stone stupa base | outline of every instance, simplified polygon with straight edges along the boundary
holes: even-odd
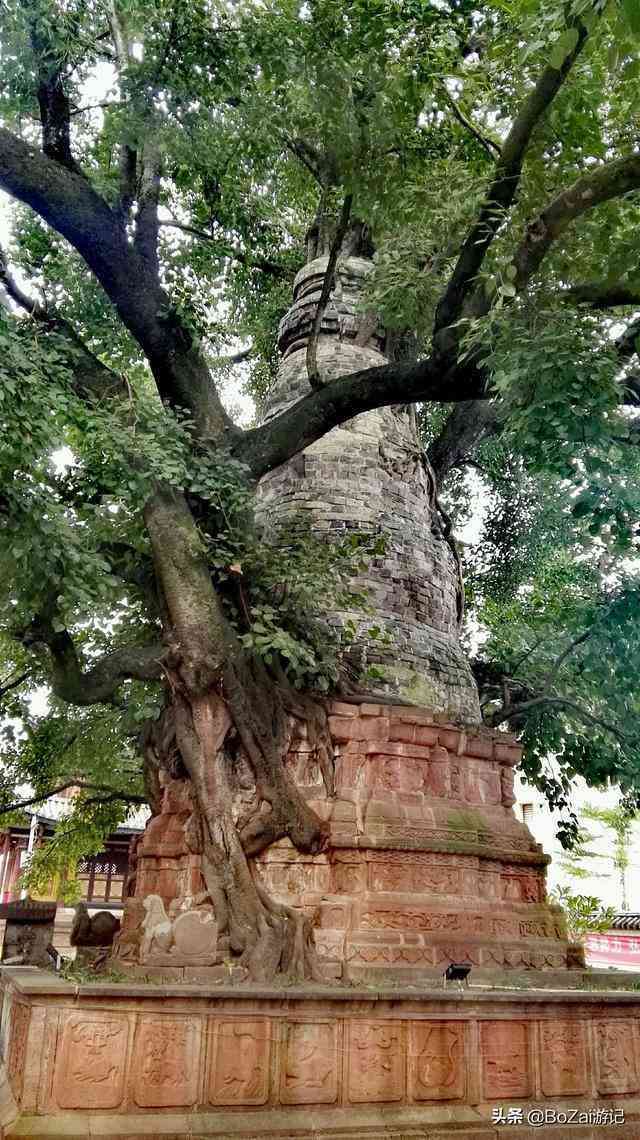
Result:
[[[353,983],[424,984],[439,976],[450,961],[467,962],[474,968],[499,974],[506,970],[559,970],[584,965],[568,942],[563,910],[546,899],[544,874],[549,860],[513,809],[513,769],[521,754],[520,746],[507,734],[476,726],[460,727],[415,706],[371,702],[328,702],[329,724],[335,755],[335,795],[328,796],[304,723],[293,722],[288,762],[292,777],[314,810],[328,823],[329,844],[319,856],[300,855],[287,840],[272,845],[255,863],[264,887],[276,899],[305,912],[315,929],[315,940],[325,980]],[[154,964],[141,959],[140,944],[145,898],[157,895],[168,912],[181,899],[204,891],[200,856],[190,843],[192,803],[188,781],[166,780],[162,812],[150,820],[135,850],[135,876],[124,906],[122,928],[114,948],[114,959],[125,968]],[[177,960],[164,975],[168,980],[192,979],[219,980],[229,941],[219,940],[222,961],[197,974]]]
[[[626,1140],[640,1136],[640,996],[637,992],[501,991],[438,989],[383,991],[312,986],[288,989],[184,985],[94,983],[77,987],[35,968],[5,968],[0,977],[3,992],[0,1118],[4,1137],[119,1137],[127,1140],[160,1137],[182,1140],[194,1137],[341,1140],[424,1137],[434,1140],[494,1140],[505,1131],[495,1118],[510,1111],[519,1138],[539,1137],[542,1120],[545,1140],[616,1137]]]

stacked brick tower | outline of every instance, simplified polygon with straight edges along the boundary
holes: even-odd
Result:
[[[362,631],[356,641],[356,663],[374,665],[384,676],[383,688],[434,710],[447,712],[458,721],[477,722],[480,718],[476,688],[459,641],[463,594],[458,562],[440,521],[434,476],[418,438],[413,410],[404,405],[367,412],[335,429],[287,463],[265,477],[260,486],[259,515],[268,530],[294,516],[307,516],[315,532],[339,533],[346,530],[381,532],[386,538],[386,553],[372,562],[357,584],[367,590],[375,615],[337,614],[333,618],[359,617]],[[333,292],[323,315],[318,344],[318,366],[322,381],[384,364],[384,331],[361,309],[366,278],[373,265],[368,259],[350,256],[338,261]],[[306,344],[327,268],[327,257],[319,257],[306,264],[295,279],[293,304],[280,326],[281,368],[266,405],[265,419],[276,414],[307,393]],[[371,641],[364,631],[375,624],[383,636]]]
[[[513,812],[513,767],[521,752],[511,738],[476,727],[480,720],[477,690],[459,640],[463,599],[459,563],[441,522],[434,476],[418,438],[413,409],[397,405],[363,414],[337,428],[261,481],[259,513],[268,530],[292,515],[306,516],[315,532],[339,533],[347,529],[381,531],[387,538],[386,550],[356,582],[367,589],[375,613],[362,622],[356,644],[362,662],[374,664],[385,676],[380,688],[424,709],[376,704],[335,704],[330,720],[336,753],[336,799],[328,801],[303,737],[294,741],[290,761],[316,810],[331,821],[332,846],[328,856],[305,860],[285,844],[272,848],[261,861],[264,880],[271,892],[318,915],[317,941],[329,972],[410,979],[458,958],[483,968],[561,968],[567,965],[566,933],[561,915],[545,902],[544,869],[548,859]],[[372,261],[349,253],[338,260],[332,293],[322,316],[317,351],[321,381],[384,364],[385,332],[362,304]],[[328,264],[327,255],[309,261],[295,279],[292,305],[278,330],[282,364],[264,411],[268,419],[308,393],[307,344]],[[387,636],[371,642],[365,630],[374,622]],[[334,621],[358,615],[336,613]]]
[[[295,782],[329,826],[330,844],[322,856],[301,856],[287,840],[273,845],[259,858],[257,870],[271,895],[305,910],[316,926],[316,942],[327,978],[414,981],[431,977],[450,961],[465,961],[482,970],[566,968],[570,958],[562,912],[545,901],[545,869],[548,859],[513,811],[513,770],[521,751],[510,736],[481,727],[476,688],[459,642],[461,582],[457,560],[439,522],[434,477],[420,447],[410,409],[397,407],[367,413],[336,429],[262,481],[259,508],[266,532],[288,517],[305,513],[315,531],[333,532],[348,528],[382,530],[388,537],[386,552],[370,566],[360,584],[370,588],[374,612],[363,625],[377,624],[389,634],[388,645],[359,636],[360,655],[385,671],[385,699],[332,701],[328,708],[335,763],[335,795],[328,796],[304,722],[292,721],[288,762]],[[117,954],[146,968],[139,935],[149,897],[160,897],[169,914],[204,891],[199,856],[192,843],[190,784],[168,780],[162,814],[151,821],[140,842]],[[349,255],[338,263],[335,287],[323,317],[317,354],[323,379],[383,363],[383,332],[360,310],[369,261]],[[265,414],[273,414],[307,392],[306,344],[328,262],[322,257],[309,262],[296,278],[293,305],[281,325],[282,366]],[[174,949],[162,965],[207,977],[224,968],[228,940],[220,938],[215,956],[179,960]]]

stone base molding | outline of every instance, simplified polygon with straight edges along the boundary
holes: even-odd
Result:
[[[20,1115],[5,1128],[5,1137],[119,1136],[131,1140],[150,1136],[193,1137],[320,1137],[328,1139],[429,1136],[433,1140],[492,1140],[505,1132],[493,1119],[498,1112],[522,1114],[517,1136],[539,1135],[539,1125],[526,1123],[546,1112],[545,1140],[551,1137],[637,1137],[640,1133],[640,994],[633,992],[432,990],[427,991],[346,989],[312,986],[293,989],[98,983],[74,986],[36,969],[2,969],[2,1055],[9,1089]],[[622,1114],[626,1123],[607,1127],[605,1112]],[[579,1123],[580,1114],[589,1113],[597,1123]]]
[[[265,887],[274,898],[304,910],[314,926],[316,943],[325,979],[352,982],[424,982],[454,961],[465,961],[482,970],[556,970],[585,964],[568,943],[563,911],[546,900],[545,875],[548,858],[513,810],[513,770],[522,749],[509,734],[476,727],[461,728],[426,710],[406,705],[333,701],[328,704],[328,722],[334,749],[335,795],[329,796],[303,722],[292,722],[288,763],[293,779],[316,812],[328,823],[330,839],[326,852],[317,856],[300,855],[287,840],[271,846],[255,865]],[[223,931],[209,958],[191,959],[173,946],[162,956],[147,954],[141,928],[151,905],[167,915],[190,899],[200,899],[205,886],[192,824],[192,806],[189,781],[166,780],[162,812],[151,819],[136,847],[121,929],[114,951],[121,968],[164,966],[166,979],[177,980],[176,970],[198,970],[203,980],[228,977],[228,939]],[[234,809],[239,817],[246,809],[246,788],[238,786]]]

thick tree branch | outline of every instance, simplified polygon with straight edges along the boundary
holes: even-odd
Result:
[[[592,308],[596,310],[604,310],[621,306],[640,306],[640,289],[621,283],[605,281],[587,281],[570,287],[559,294],[560,299],[571,302],[588,304]]]
[[[621,361],[626,361],[638,353],[637,344],[640,334],[640,316],[631,322],[620,336],[615,342],[616,351]],[[627,383],[634,381],[637,385],[638,377],[627,377]]]
[[[10,677],[1,682],[0,683],[0,699],[8,693],[21,686],[24,682],[29,680],[33,675],[31,670],[25,670],[16,677],[11,674]]]
[[[47,790],[44,794],[37,795],[5,805],[0,806],[0,817],[12,814],[32,805],[45,803],[50,798],[72,788],[105,793],[83,801],[87,803],[99,803],[120,801],[136,803],[143,805],[148,802],[146,797],[126,792],[118,792],[109,787],[84,781],[80,779],[71,780]]]
[[[391,404],[427,400],[446,403],[482,398],[487,395],[489,387],[487,375],[470,360],[447,367],[438,359],[431,357],[417,362],[400,362],[363,370],[337,379],[306,395],[285,411],[257,428],[245,432],[231,441],[231,454],[246,464],[252,477],[258,479],[321,437],[332,428],[362,412]]]
[[[29,315],[36,317],[44,316],[46,310],[38,298],[26,292],[19,283],[9,267],[5,251],[0,247],[0,282],[9,297],[15,305]]]
[[[86,346],[69,321],[47,308],[38,297],[26,292],[21,286],[9,268],[5,253],[0,247],[0,283],[12,301],[48,332],[61,338],[69,356],[70,372],[74,389],[81,395],[100,400],[127,392],[123,378],[108,367]]]
[[[130,218],[132,207],[135,200],[137,181],[137,151],[127,144],[121,144],[119,150],[119,193],[114,213],[119,226],[124,230]]]
[[[21,642],[27,646],[45,645],[50,652],[52,668],[51,684],[55,695],[71,704],[84,705],[113,702],[119,688],[128,679],[147,681],[159,680],[163,677],[162,659],[166,651],[161,642],[145,646],[123,647],[106,654],[87,670],[83,672],[73,640],[67,630],[55,631],[49,617],[38,617],[21,635]]]
[[[294,156],[302,163],[312,176],[321,186],[325,185],[323,174],[323,162],[322,155],[313,147],[300,137],[294,138],[286,137],[285,142],[287,147]]]
[[[174,218],[168,220],[160,220],[160,227],[173,228],[202,240],[213,244],[218,247],[219,256],[251,269],[256,269],[272,277],[282,279],[291,279],[293,275],[289,268],[269,259],[247,254],[240,250],[235,249],[226,242],[221,242],[220,238],[198,227],[186,223],[182,223]]]
[[[483,440],[497,433],[501,423],[501,415],[497,405],[487,400],[464,400],[457,404],[449,415],[437,437],[432,441],[427,450],[428,457],[439,485],[452,469],[463,464]]]
[[[146,354],[162,397],[173,404],[190,409],[203,436],[217,436],[232,426],[214,387],[210,373],[190,331],[185,326],[165,293],[151,277],[144,259],[130,246],[115,214],[83,177],[53,161],[4,128],[0,127],[0,188],[29,206],[73,245],[93,272],[118,311],[124,323]]]
[[[134,247],[144,260],[154,281],[159,282],[158,237],[159,233],[158,210],[160,189],[161,169],[159,153],[154,143],[151,141],[145,145],[142,160],[142,171],[135,230]]]
[[[565,708],[587,724],[601,728],[610,733],[621,743],[627,745],[631,744],[631,739],[620,731],[616,726],[598,717],[594,716],[573,700],[561,697],[541,695],[516,705],[512,705],[502,708],[492,715],[489,722],[493,728],[519,717],[535,708],[545,706],[550,707]]]
[[[552,681],[559,671],[564,662],[583,644],[594,634],[594,628],[590,627],[574,638],[570,642],[560,654],[556,658],[543,681],[543,686],[546,688]]]
[[[51,26],[41,6],[33,0],[20,0],[27,21],[31,45],[36,65],[37,81],[37,94],[42,130],[42,148],[45,155],[76,173],[80,173],[80,168],[72,155],[70,135],[70,103],[64,88],[62,77],[62,62],[59,50],[54,40]]]
[[[581,178],[559,194],[527,226],[525,235],[513,258],[517,273],[515,280],[516,288],[521,291],[539,267],[551,246],[577,218],[602,203],[640,189],[640,154],[633,154],[604,164]]]
[[[125,71],[131,58],[131,47],[125,23],[124,16],[116,0],[110,0],[108,5],[109,17],[109,22],[113,39],[118,67],[121,72]]]
[[[344,199],[339,220],[331,246],[320,295],[314,316],[311,332],[307,343],[306,356],[306,365],[308,381],[312,389],[317,389],[321,382],[318,367],[317,356],[318,342],[322,321],[332,290],[335,286],[335,272],[338,258],[349,224],[353,195],[348,193]]]
[[[434,331],[437,347],[450,348],[455,339],[444,332],[461,316],[466,298],[473,288],[487,252],[503,222],[505,213],[513,203],[518,188],[523,162],[533,131],[550,106],[582,49],[588,32],[580,20],[569,24],[577,30],[577,42],[559,69],[549,66],[544,69],[535,86],[522,105],[504,142],[487,195],[480,208],[477,219],[467,235],[448,286],[437,307]]]
[[[119,194],[115,214],[120,225],[123,230],[129,219],[136,193],[137,181],[137,150],[126,141],[119,146]],[[128,67],[132,57],[130,44],[122,14],[114,0],[110,1],[109,8],[109,22],[114,45],[116,61],[121,87],[125,79]]]
[[[215,358],[215,363],[222,366],[235,365],[241,363],[243,363],[250,358],[254,350],[252,345],[248,347],[230,355]]]

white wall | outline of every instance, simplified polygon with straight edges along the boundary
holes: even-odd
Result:
[[[572,792],[572,806],[582,827],[595,838],[585,846],[600,857],[579,862],[590,874],[589,878],[574,878],[559,864],[567,858],[556,837],[556,827],[561,814],[551,813],[543,796],[535,789],[528,785],[516,774],[515,788],[516,802],[514,809],[519,818],[523,818],[523,805],[533,805],[533,813],[526,821],[535,838],[552,858],[547,873],[547,887],[549,891],[558,886],[568,886],[574,893],[596,896],[606,905],[622,911],[622,892],[618,873],[612,862],[613,848],[613,833],[595,821],[582,817],[581,810],[585,805],[601,808],[615,807],[619,799],[619,789],[613,788],[603,791],[591,789],[580,779],[576,779]],[[640,913],[640,820],[633,825],[626,881],[629,911]]]

